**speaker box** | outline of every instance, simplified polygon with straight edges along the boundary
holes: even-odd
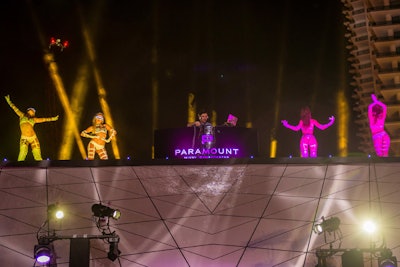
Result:
[[[363,257],[363,253],[361,251],[357,250],[349,250],[351,251],[347,251],[342,254],[342,267],[364,267]]]

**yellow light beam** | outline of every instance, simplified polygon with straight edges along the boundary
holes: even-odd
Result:
[[[288,14],[289,7],[287,3],[285,6],[285,17],[283,20],[284,22],[282,26],[281,34],[280,39],[281,37],[281,42],[279,54],[279,60],[277,77],[276,94],[275,98],[274,117],[273,125],[270,136],[270,157],[275,159],[278,145],[276,134],[276,130],[280,122],[279,115],[280,117],[280,104],[284,78],[283,78],[286,65],[287,51],[288,24],[289,20]]]
[[[58,72],[57,64],[56,64],[54,59],[54,55],[48,51],[48,42],[46,41],[35,13],[30,1],[28,1],[31,13],[33,23],[35,24],[38,35],[38,37],[45,52],[43,58],[45,63],[48,67],[49,73],[52,79],[59,97],[61,104],[64,109],[65,114],[67,123],[71,124],[71,129],[78,145],[78,147],[83,158],[86,158],[86,152],[81,139],[79,131],[75,122],[74,115],[70,108],[70,104],[66,94],[64,86],[61,78]]]
[[[88,90],[89,66],[86,58],[83,63],[80,65],[76,80],[73,87],[72,94],[70,98],[71,106],[72,111],[73,109],[76,124],[79,125],[81,117],[83,106]],[[70,123],[66,122],[63,127],[64,127],[63,131],[64,135],[63,136],[61,148],[59,152],[60,158],[65,159],[70,159],[73,148],[73,142],[74,138]],[[93,13],[99,17],[99,12],[102,8],[102,4],[98,4],[95,9],[92,9]],[[78,11],[82,22],[82,14],[79,4],[78,7]],[[92,49],[88,49],[90,55],[92,59],[94,54],[91,54]],[[82,25],[82,29],[85,29],[83,22]]]
[[[151,60],[152,70],[151,79],[152,101],[152,127],[151,129],[153,133],[158,128],[159,106],[159,85],[158,74],[159,56],[158,52],[159,30],[158,23],[159,25],[158,17],[159,19],[159,6],[157,0],[153,6],[152,13],[153,11],[152,31],[153,29],[152,39]],[[152,145],[151,150],[152,148],[152,158],[154,159],[155,155],[154,154],[154,134],[153,136]]]
[[[270,150],[270,156],[271,158],[275,158],[276,156],[277,144],[277,140],[273,138],[271,139]]]
[[[49,53],[45,53],[44,60],[48,65],[49,72],[54,84],[60,100],[62,106],[63,106],[66,116],[67,121],[70,125],[78,145],[79,150],[83,158],[86,159],[86,151],[80,136],[80,132],[77,127],[74,115],[70,107],[70,105],[63,83],[60,76],[59,77],[57,65],[54,61],[53,54]]]
[[[95,69],[94,69],[94,70],[97,83],[98,96],[100,105],[103,112],[106,120],[108,124],[114,127],[114,123],[111,114],[109,106],[106,100],[106,91],[104,87],[102,87],[102,82],[99,74],[96,67]],[[112,139],[111,144],[112,142],[112,147],[115,159],[120,159],[119,149],[118,149],[116,136]]]
[[[187,123],[196,121],[196,108],[195,95],[193,93],[189,93],[188,98],[188,119]]]
[[[341,50],[340,56],[337,57],[338,62],[339,70],[338,72],[340,76],[338,89],[337,100],[337,111],[338,117],[336,121],[338,122],[337,133],[337,145],[338,153],[340,157],[348,157],[348,147],[349,125],[351,111],[349,103],[347,99],[345,90],[346,90],[347,77],[345,65],[344,63],[346,58],[345,39],[340,37],[338,40],[338,46],[342,48]]]
[[[336,121],[338,122],[337,132],[338,138],[338,143],[337,141],[339,156],[342,157],[346,157],[348,154],[348,135],[349,135],[348,131],[349,117],[350,111],[349,106],[347,102],[346,97],[343,90],[338,91],[337,102],[337,106],[338,112],[337,110],[338,117]]]
[[[106,99],[107,94],[105,89],[98,69],[95,62],[95,58],[96,58],[93,46],[93,42],[92,42],[88,31],[83,22],[83,19],[81,19],[82,23],[83,35],[85,43],[89,56],[91,64],[92,64],[93,72],[97,88],[98,97],[100,106],[105,117],[106,122],[113,127],[115,127],[113,119],[110,110],[109,106]],[[116,159],[120,159],[120,155],[119,150],[117,144],[117,139],[118,138],[114,137],[111,142],[114,156]],[[118,128],[115,128],[117,131],[118,132]]]
[[[82,112],[83,106],[83,102],[86,97],[88,89],[88,81],[87,83],[88,75],[88,64],[82,64],[79,69],[76,82],[75,81],[74,86],[72,92],[72,97],[70,98],[71,108],[74,114],[74,118],[77,125],[79,124],[80,119]],[[63,132],[64,134],[62,139],[61,146],[59,153],[59,158],[67,160],[67,159],[71,159],[71,155],[73,150],[74,141],[74,130],[71,123],[67,120],[63,126]]]

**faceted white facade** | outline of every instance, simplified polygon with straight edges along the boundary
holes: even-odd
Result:
[[[107,258],[109,246],[103,240],[93,239],[90,243],[90,266],[122,266],[127,267],[150,266],[189,266],[194,267],[215,266],[297,267],[302,266],[315,267],[317,263],[317,249],[330,249],[330,242],[333,249],[366,249],[385,246],[400,258],[400,177],[400,161],[375,162],[367,158],[360,160],[298,160],[235,164],[203,164],[124,166],[31,166],[3,167],[0,172],[0,266],[34,266],[33,251],[38,230],[46,219],[47,205],[57,203],[64,208],[66,215],[61,223],[53,223],[49,233],[64,236],[100,235],[92,216],[91,205],[101,202],[122,212],[120,220],[110,220],[110,227],[120,238],[119,248],[121,252],[119,260],[112,261]],[[341,234],[335,231],[324,236],[313,233],[313,223],[320,221],[323,215],[326,219],[339,217]],[[58,267],[69,266],[70,240],[55,240]],[[380,233],[372,237],[361,230],[361,224],[365,218],[372,218],[381,223]],[[341,266],[341,251],[329,258],[330,266]],[[365,253],[365,260],[369,266],[377,266],[377,256]]]

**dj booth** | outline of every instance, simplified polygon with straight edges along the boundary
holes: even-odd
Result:
[[[249,128],[217,126],[212,128],[210,132],[206,132],[199,127],[193,127],[162,129],[154,131],[154,140],[155,158],[187,159],[218,158],[246,158],[258,156],[258,134],[256,129]]]

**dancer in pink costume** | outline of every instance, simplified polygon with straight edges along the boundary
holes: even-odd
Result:
[[[305,158],[308,157],[317,157],[318,143],[313,133],[314,131],[314,125],[321,130],[325,130],[333,124],[335,119],[334,116],[330,116],[328,124],[321,124],[316,120],[311,118],[311,112],[308,106],[301,109],[301,117],[298,125],[291,125],[285,120],[281,121],[284,127],[296,131],[302,130],[302,137],[300,141],[300,147],[301,157]]]
[[[390,145],[390,139],[389,135],[385,132],[384,127],[387,112],[387,108],[385,104],[379,101],[375,95],[371,93],[372,103],[368,107],[368,115],[373,142],[375,150],[377,156],[382,157],[388,157]]]

